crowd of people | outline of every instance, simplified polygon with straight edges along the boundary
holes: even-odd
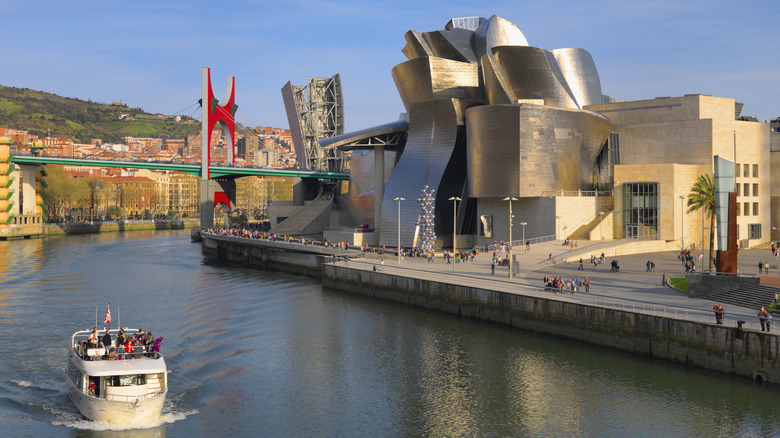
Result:
[[[590,283],[589,277],[586,276],[583,280],[579,275],[575,278],[565,280],[561,277],[552,277],[545,275],[543,280],[544,290],[547,292],[553,292],[557,295],[563,292],[568,292],[572,294],[582,291],[584,288],[584,292],[589,293]]]
[[[134,335],[126,335],[124,329],[120,328],[115,340],[113,340],[108,328],[103,336],[99,336],[96,326],[94,327],[85,341],[78,340],[76,346],[77,354],[84,360],[117,360],[139,358],[143,356],[150,357],[154,357],[156,353],[160,352],[163,337],[155,338],[151,332],[145,332],[140,329]],[[94,352],[98,354],[89,354]]]

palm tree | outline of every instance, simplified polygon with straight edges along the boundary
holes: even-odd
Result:
[[[688,213],[691,213],[703,209],[706,217],[710,218],[709,255],[709,269],[714,269],[714,260],[713,253],[715,232],[716,210],[716,199],[715,188],[711,174],[705,174],[698,177],[687,197]]]

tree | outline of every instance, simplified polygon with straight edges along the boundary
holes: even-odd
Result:
[[[710,218],[709,255],[709,269],[714,269],[714,259],[713,254],[715,230],[716,212],[716,200],[715,189],[712,176],[709,174],[705,174],[698,177],[687,197],[688,213],[691,213],[703,209],[706,217]]]

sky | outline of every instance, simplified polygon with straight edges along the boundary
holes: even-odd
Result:
[[[289,127],[280,90],[287,81],[304,85],[310,77],[329,77],[340,72],[344,97],[346,133],[397,120],[404,109],[391,75],[392,67],[403,62],[404,35],[408,30],[439,31],[453,17],[497,15],[519,26],[531,46],[554,49],[578,46],[591,52],[598,68],[603,93],[620,100],[639,100],[699,93],[731,98],[744,104],[743,113],[763,121],[780,117],[780,8],[773,1],[668,0],[572,0],[434,0],[358,0],[232,0],[36,1],[0,0],[3,59],[0,63],[0,85],[54,92],[58,95],[108,103],[119,100],[153,113],[201,116],[194,105],[200,97],[201,67],[210,67],[215,97],[223,100],[228,75],[236,78],[237,121],[248,126]]]

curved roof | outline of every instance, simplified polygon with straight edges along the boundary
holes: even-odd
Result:
[[[402,120],[396,121],[332,137],[319,140],[321,148],[334,148],[338,147],[342,150],[362,149],[373,148],[372,145],[361,143],[361,140],[367,139],[373,137],[389,134],[407,132],[409,125],[408,121]],[[392,147],[396,145],[382,145],[386,147]]]

